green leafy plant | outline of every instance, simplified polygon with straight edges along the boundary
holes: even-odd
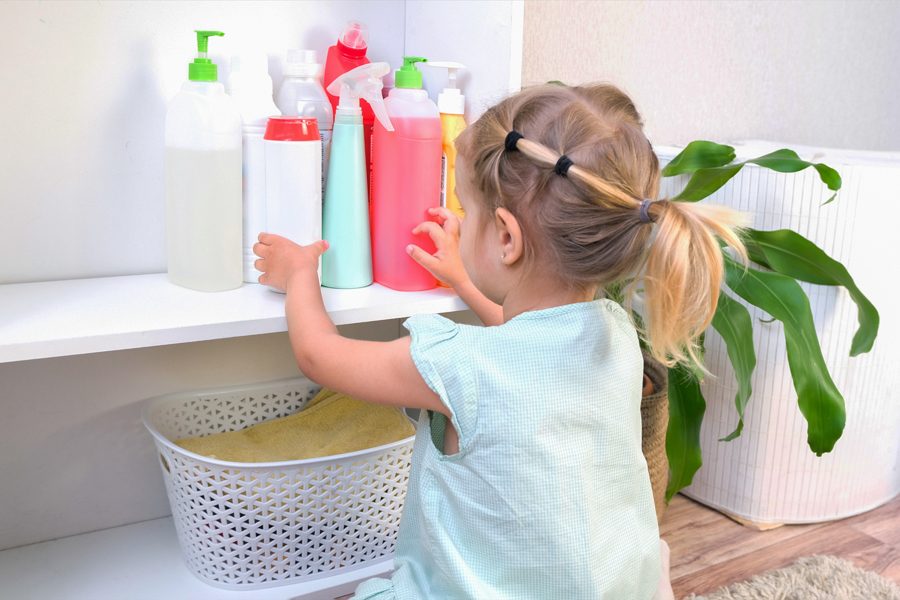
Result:
[[[738,262],[724,249],[726,284],[721,292],[711,327],[723,338],[737,381],[736,405],[738,421],[734,431],[719,441],[730,441],[741,435],[745,409],[752,395],[751,378],[757,362],[753,342],[753,321],[747,308],[731,296],[732,294],[761,309],[783,324],[788,362],[800,410],[808,424],[808,447],[818,456],[831,451],[843,432],[846,416],[844,401],[827,368],[815,330],[809,299],[798,282],[844,287],[858,307],[858,327],[851,344],[850,355],[855,356],[871,350],[879,328],[879,313],[856,285],[845,267],[803,236],[791,230],[762,231],[750,228],[746,230],[745,242],[752,265],[748,268]],[[760,157],[735,163],[734,147],[706,141],[696,141],[691,143],[662,170],[662,176],[690,175],[690,179],[673,201],[696,202],[708,197],[723,186],[748,163],[782,173],[793,173],[812,167],[833,194],[823,204],[833,201],[842,184],[838,172],[825,164],[805,162],[792,150],[782,149]],[[666,446],[671,476],[665,493],[667,502],[680,490],[689,485],[701,465],[700,430],[706,406],[700,387],[701,375],[686,364],[669,368],[669,423]]]

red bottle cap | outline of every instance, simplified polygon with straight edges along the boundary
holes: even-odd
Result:
[[[365,57],[367,49],[368,30],[365,24],[355,21],[350,21],[339,38],[336,45],[340,52],[345,56],[349,58],[361,58]]]
[[[339,39],[335,45],[342,54],[347,57],[357,59],[366,57],[367,51],[367,46],[363,46],[360,48],[349,46]]]
[[[268,118],[267,126],[264,137],[265,140],[282,141],[312,141],[319,140],[320,137],[316,118],[299,117],[277,116]]]

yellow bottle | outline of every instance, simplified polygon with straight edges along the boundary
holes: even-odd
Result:
[[[465,99],[457,85],[457,70],[465,67],[461,64],[454,62],[442,62],[430,61],[422,65],[432,67],[447,68],[449,77],[449,84],[439,95],[438,101],[442,130],[442,163],[441,204],[459,217],[463,217],[464,213],[455,191],[455,171],[456,155],[455,140],[466,127],[464,115],[465,109]]]
[[[455,190],[455,167],[457,151],[454,143],[459,134],[467,127],[463,115],[441,112],[442,136],[442,148],[443,152],[441,197],[442,205],[461,218],[465,215],[461,206]]]

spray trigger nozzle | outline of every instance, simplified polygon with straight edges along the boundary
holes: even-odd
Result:
[[[340,98],[337,110],[358,110],[360,98],[365,99],[371,107],[375,116],[387,131],[394,131],[382,95],[383,82],[381,78],[390,73],[390,64],[382,62],[363,64],[343,74],[330,83],[327,89],[329,93]]]

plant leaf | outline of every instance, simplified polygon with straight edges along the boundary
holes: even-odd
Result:
[[[738,390],[734,400],[739,417],[739,423],[733,432],[718,441],[730,441],[739,436],[742,430],[744,411],[752,392],[751,379],[756,363],[756,358],[753,343],[753,334],[752,321],[748,310],[741,304],[720,291],[717,308],[711,324],[725,342],[729,359],[732,365],[738,385]]]
[[[729,287],[750,303],[761,308],[783,323],[788,361],[800,409],[808,424],[808,446],[818,456],[831,451],[842,433],[846,420],[844,401],[832,379],[823,358],[815,329],[808,298],[799,285],[794,279],[778,273],[745,268],[726,255],[726,280]]]
[[[801,159],[792,149],[780,149],[760,157],[749,159],[740,163],[728,164],[734,157],[734,148],[706,141],[696,141],[691,143],[663,169],[662,176],[670,176],[686,173],[692,173],[691,178],[682,192],[673,198],[674,200],[697,201],[707,197],[719,189],[735,176],[745,164],[752,163],[777,172],[794,173],[809,167],[815,167],[821,181],[831,190],[835,192],[841,188],[842,182],[838,172],[824,163],[812,163]],[[822,204],[827,204],[836,198],[834,194]]]
[[[795,151],[788,149],[780,149],[765,155],[747,161],[772,170],[784,173],[793,173],[807,168],[811,164],[802,160]]]
[[[690,484],[694,475],[702,464],[700,444],[700,429],[705,411],[706,403],[702,395],[698,380],[688,368],[681,365],[668,369],[669,423],[666,438],[666,451],[669,462],[669,480],[666,491],[666,502],[669,502],[676,493]]]
[[[749,259],[753,262],[767,269],[772,270],[771,266],[768,262],[768,260],[763,251],[758,245],[750,236],[745,234],[742,238]],[[757,231],[747,227],[744,232],[753,231]],[[721,244],[724,248],[724,243]]]
[[[850,356],[855,356],[870,351],[877,336],[880,320],[879,314],[875,307],[859,289],[845,267],[839,262],[833,259],[812,242],[794,231],[785,229],[772,231],[763,231],[748,229],[745,236],[750,242],[748,249],[751,260],[761,264],[774,271],[802,281],[821,285],[844,286],[857,306],[859,327],[852,340]]]
[[[747,163],[753,163],[778,172],[787,173],[798,172],[811,166],[815,168],[819,175],[820,179],[830,190],[835,191],[839,190],[843,184],[838,172],[824,163],[813,163],[802,160],[792,149],[780,149],[763,156],[745,161]]]
[[[670,161],[662,171],[662,176],[669,177],[681,174],[692,173],[698,169],[724,166],[733,161],[736,155],[733,147],[703,140],[691,141],[675,158]]]
[[[740,171],[744,163],[737,163],[737,164],[711,168],[700,168],[695,171],[685,187],[673,200],[688,201],[695,202],[707,197],[722,187]]]

